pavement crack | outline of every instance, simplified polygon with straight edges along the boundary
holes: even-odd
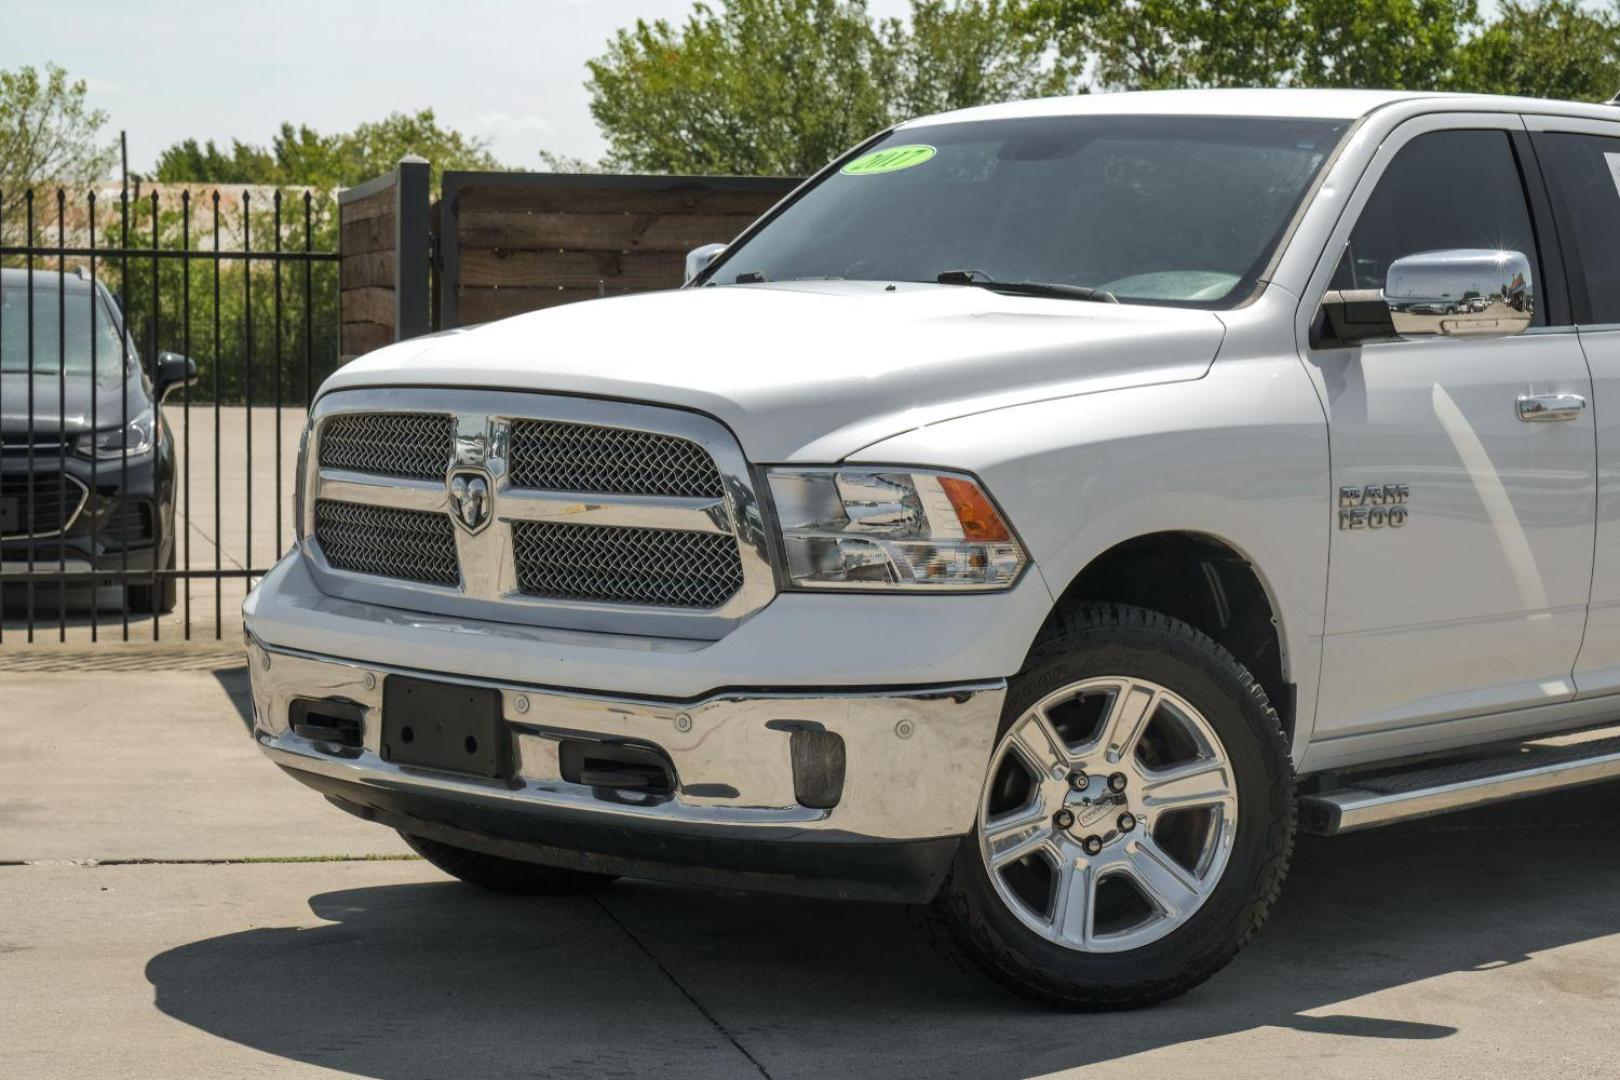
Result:
[[[689,1003],[767,1080],[772,1080],[771,1075],[762,1064],[698,999],[626,924],[599,897],[593,896],[592,900],[610,921],[615,924],[637,948],[664,976]]]
[[[200,858],[114,858],[0,859],[0,868],[24,866],[39,867],[82,867],[87,868],[141,866],[202,865],[202,866],[358,862],[420,861],[420,857],[412,854],[373,854],[364,855],[257,856]]]

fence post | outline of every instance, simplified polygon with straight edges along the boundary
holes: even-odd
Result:
[[[397,165],[395,221],[396,226],[395,263],[395,341],[403,340],[428,333],[431,326],[430,293],[429,163],[421,156],[407,155]]]

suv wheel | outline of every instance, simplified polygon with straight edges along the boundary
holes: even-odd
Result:
[[[590,891],[614,880],[614,875],[599,874],[504,858],[401,832],[403,840],[428,863],[463,882],[496,892],[525,896],[573,894]]]
[[[1204,981],[1226,964],[1262,924],[1280,888],[1292,850],[1295,814],[1292,770],[1275,711],[1251,674],[1210,638],[1179,621],[1143,609],[1110,605],[1070,609],[1054,619],[1011,685],[973,836],[964,843],[938,898],[920,911],[922,925],[949,956],[1017,992],[1050,1004],[1083,1009],[1131,1008],[1174,997]]]

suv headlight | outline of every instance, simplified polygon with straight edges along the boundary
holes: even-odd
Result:
[[[102,460],[138,457],[150,453],[156,446],[161,436],[161,430],[154,409],[148,408],[129,420],[126,426],[86,433],[78,438],[75,449],[80,456]]]
[[[923,591],[1007,589],[1017,580],[1027,560],[1025,551],[987,494],[972,477],[947,472],[886,467],[856,467],[832,469],[776,468],[766,472],[780,530],[791,587],[803,589],[885,589]]]

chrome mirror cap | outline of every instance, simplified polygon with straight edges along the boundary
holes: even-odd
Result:
[[[689,283],[711,264],[718,255],[725,250],[727,245],[723,243],[711,243],[700,246],[689,251],[685,258],[685,282]]]
[[[1511,336],[1522,332],[1533,323],[1534,291],[1529,257],[1518,251],[1484,249],[1457,249],[1416,253],[1390,263],[1383,294],[1396,332],[1403,336],[1441,335],[1450,336]]]

